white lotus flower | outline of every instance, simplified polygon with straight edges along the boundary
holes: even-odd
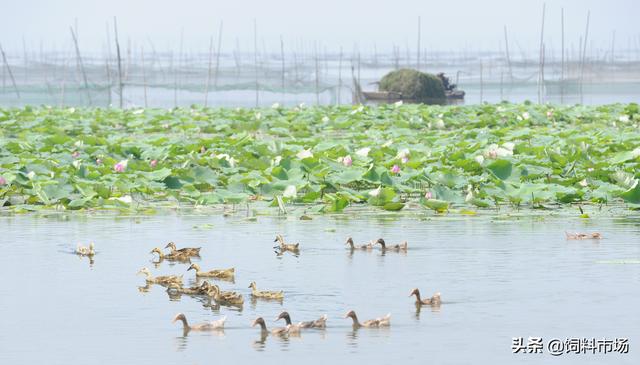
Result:
[[[262,116],[260,112],[257,112],[256,114],[255,112],[255,116],[256,120],[260,120]]]
[[[79,169],[81,165],[82,161],[78,159],[79,160],[74,160],[72,163],[73,166],[77,169]]]
[[[530,114],[528,112],[524,112],[523,114],[522,112],[522,119],[526,120],[530,119]]]
[[[282,156],[279,155],[274,158],[273,163],[272,165],[275,166],[279,165],[282,159]]]
[[[372,197],[376,197],[380,194],[381,190],[381,187],[377,187],[379,188],[369,191],[368,194]]]
[[[483,156],[490,159],[494,159],[500,157],[511,156],[513,155],[513,151],[503,147],[500,147],[496,144],[491,144],[485,151]]]
[[[438,119],[435,123],[435,128],[440,129],[444,129],[445,125],[443,120],[442,119]]]
[[[622,115],[619,117],[619,121],[625,123],[629,121],[629,116],[627,115]]]
[[[367,157],[369,152],[370,152],[371,148],[368,147],[364,147],[356,151],[356,155],[363,157]]]
[[[322,122],[326,123],[330,121],[330,119],[326,116],[325,115],[322,119]]]
[[[513,151],[513,150],[515,146],[516,145],[512,142],[506,142],[502,144],[503,147],[511,151]]]
[[[34,171],[29,171],[31,172],[27,173],[27,175],[26,175],[29,180],[32,180],[35,176],[36,175]]]
[[[124,203],[130,204],[132,201],[132,197],[129,195],[125,195],[127,196],[117,197],[112,197],[108,199],[111,200],[116,200],[120,201]]]
[[[290,198],[295,198],[297,195],[297,190],[295,185],[288,185],[285,189],[283,193],[283,197]]]
[[[475,156],[475,161],[479,163],[480,164],[482,164],[484,161],[484,156],[480,155],[476,155],[478,156]]]
[[[278,109],[280,108],[280,104],[278,102],[274,102],[276,103],[272,104],[271,108],[274,109]]]
[[[397,108],[397,106],[401,106],[403,105],[403,101],[401,100],[394,103],[394,104]]]
[[[296,156],[300,159],[310,158],[313,157],[313,152],[312,154],[311,149],[307,149],[299,152]]]
[[[583,179],[583,180],[579,182],[579,185],[583,187],[587,187],[588,185],[588,184],[586,179]]]
[[[396,159],[402,159],[407,158],[410,156],[410,152],[409,149],[405,149],[399,150],[396,156]]]

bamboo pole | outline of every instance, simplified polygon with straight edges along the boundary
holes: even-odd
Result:
[[[211,78],[212,68],[212,63],[213,41],[213,37],[210,37],[209,51],[208,62],[208,69],[206,83],[204,93],[205,93],[204,104],[205,109],[208,105],[208,96]]]
[[[538,84],[538,104],[541,104],[542,100],[543,78],[543,70],[544,66],[543,59],[543,49],[544,29],[545,17],[546,3],[543,3],[542,20],[541,30],[540,37],[539,60]]]
[[[116,49],[118,69],[118,76],[119,98],[119,106],[121,110],[123,107],[123,89],[122,70],[121,57],[119,41],[118,37],[117,24],[117,19],[118,18],[114,17],[114,33],[115,37]]]
[[[108,95],[108,100],[107,107],[110,107],[112,103],[112,85],[110,67],[108,59],[107,61],[106,59],[105,63],[107,79]]]
[[[65,90],[66,86],[67,70],[67,63],[66,59],[63,63],[63,78],[61,86],[60,105],[62,107],[64,107],[65,103]]]
[[[144,105],[145,108],[148,108],[147,87],[147,83],[145,66],[144,49],[142,46],[140,51],[141,59],[141,63],[142,73],[143,85]]]
[[[284,100],[285,88],[285,61],[284,44],[282,34],[280,37],[281,63],[281,83],[283,98]]]
[[[254,19],[254,58],[255,80],[255,107],[257,108],[259,105],[259,94],[258,73],[258,51],[257,28],[257,22],[255,18]]]
[[[483,80],[483,64],[481,60],[480,63],[480,104],[484,103],[483,102],[483,87],[484,89]]]
[[[28,57],[26,43],[24,36],[22,38],[23,53],[24,61],[24,84],[27,84],[28,76],[28,69],[29,71],[28,62]]]
[[[315,87],[316,101],[316,105],[320,105],[319,98],[319,73],[318,60],[318,56],[317,43],[314,47],[314,53],[315,73]]]
[[[583,90],[584,70],[585,62],[587,46],[588,35],[590,15],[590,11],[588,11],[586,24],[585,35],[584,39],[581,59],[580,76],[580,102],[582,105],[583,101]]]
[[[418,27],[417,46],[417,61],[416,68],[419,72],[420,68],[420,61],[421,33],[421,18],[422,17],[418,16]]]
[[[561,53],[562,51],[561,58],[561,65],[560,88],[560,103],[563,104],[564,102],[564,83],[565,60],[565,48],[564,25],[564,10],[565,9],[561,8]]]
[[[338,81],[337,100],[337,104],[340,105],[341,103],[341,99],[342,79],[341,72],[342,68],[343,50],[341,45],[340,49],[338,67]]]
[[[77,36],[72,27],[70,29],[71,35],[74,43],[76,56],[77,67],[80,68],[83,79],[84,85],[89,103],[90,107],[92,105],[92,101],[86,71],[84,65],[79,48]]]
[[[511,60],[510,61],[509,45],[506,25],[505,24],[504,29],[505,46],[506,52],[506,56],[509,74],[509,76],[512,83],[513,80],[513,76]]]
[[[3,61],[8,73],[14,88],[14,90],[18,98],[19,100],[20,98],[20,94],[14,77],[10,67],[7,60],[6,55],[3,49],[1,43],[0,46],[0,52],[2,55]]]
[[[179,89],[182,84],[182,80],[180,74],[184,66],[184,55],[183,51],[184,37],[184,29],[182,26],[180,32],[180,37],[179,52],[177,62],[177,67],[174,68],[174,103],[177,108],[178,104],[178,99]]]
[[[218,42],[216,56],[215,74],[214,79],[214,88],[217,89],[219,76],[220,59],[221,53],[221,47],[223,28],[223,22],[221,19],[220,23],[218,35]]]
[[[3,62],[2,67],[2,93],[4,93],[6,88],[6,81],[5,66]]]

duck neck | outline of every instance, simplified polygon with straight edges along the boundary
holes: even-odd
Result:
[[[183,329],[185,330],[189,330],[190,328],[190,327],[187,321],[186,317],[182,316],[181,318],[178,318],[182,321],[183,325]]]
[[[264,321],[260,321],[259,324],[261,328],[261,332],[266,333],[264,332],[268,332],[266,325]]]
[[[358,328],[362,326],[361,325],[358,320],[357,316],[354,313],[351,317],[353,321],[353,326],[354,328]]]
[[[290,316],[287,314],[284,318],[287,325],[291,325],[292,324]]]
[[[416,302],[417,304],[421,304],[422,303],[420,293],[419,291],[416,291],[414,294],[416,298]]]

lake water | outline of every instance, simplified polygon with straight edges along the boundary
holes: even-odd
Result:
[[[168,214],[132,218],[104,215],[0,216],[1,247],[0,266],[4,284],[0,286],[0,311],[3,315],[0,336],[0,364],[125,364],[295,363],[318,364],[343,362],[381,364],[414,363],[460,364],[487,363],[637,364],[640,360],[640,223],[639,217],[589,219],[528,217],[430,217],[420,214],[361,214],[353,215],[327,215],[304,221],[291,217],[261,217],[252,222],[239,216]],[[163,247],[170,239],[182,246],[202,246],[202,269],[236,267],[235,283],[219,282],[223,290],[235,290],[246,295],[242,312],[225,307],[213,309],[202,300],[187,296],[172,301],[161,286],[153,286],[147,293],[139,290],[145,279],[135,273],[145,265],[155,274],[184,274],[187,284],[194,281],[193,271],[186,272],[188,265],[163,262],[155,268],[149,251],[156,246]],[[543,354],[512,354],[512,337],[542,337],[545,344],[552,338],[629,338],[629,354],[565,354],[555,358],[545,349]],[[328,314],[327,330],[305,330],[300,337],[285,339],[270,336],[263,342],[258,329],[249,327],[252,320],[263,315],[269,327],[285,325],[272,320],[283,310],[288,310],[294,321],[310,320]],[[350,252],[343,244],[349,234],[359,243],[380,237],[392,242],[408,239],[408,253]],[[228,319],[224,332],[183,334],[181,326],[170,321],[180,311],[193,323],[216,319],[225,314]],[[362,321],[392,313],[391,328],[352,330],[350,320],[342,318],[349,308],[355,310]],[[252,304],[247,286],[254,280],[260,289],[285,290],[284,303],[259,301]],[[301,256],[276,256],[272,248],[275,233],[282,233],[288,241],[301,242]],[[424,307],[418,313],[409,292],[417,286],[425,296],[441,291],[443,303],[439,308]],[[77,243],[95,241],[97,253],[94,264],[71,253]],[[602,232],[603,240],[566,241],[564,231]]]

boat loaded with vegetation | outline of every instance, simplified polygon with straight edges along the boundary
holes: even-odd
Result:
[[[455,208],[470,210],[508,205],[547,208],[571,204],[620,204],[635,209],[640,208],[640,116],[637,104],[618,104],[599,106],[561,106],[505,103],[493,105],[459,106],[400,105],[309,107],[250,109],[127,109],[30,108],[0,109],[0,205],[4,211],[17,212],[50,209],[108,209],[141,210],[162,207],[249,203],[268,205],[284,211],[291,204],[307,204],[308,211],[339,212],[350,206],[365,205],[395,212],[408,206],[444,211]]]
[[[378,84],[379,91],[362,91],[359,82],[354,78],[354,87],[355,91],[354,100],[357,103],[363,103],[369,101],[381,103],[406,102],[410,103],[441,104],[454,103],[465,98],[465,92],[457,89],[457,85],[451,83],[448,77],[443,72],[436,75],[425,73],[411,69],[401,69],[390,72],[383,77]]]

